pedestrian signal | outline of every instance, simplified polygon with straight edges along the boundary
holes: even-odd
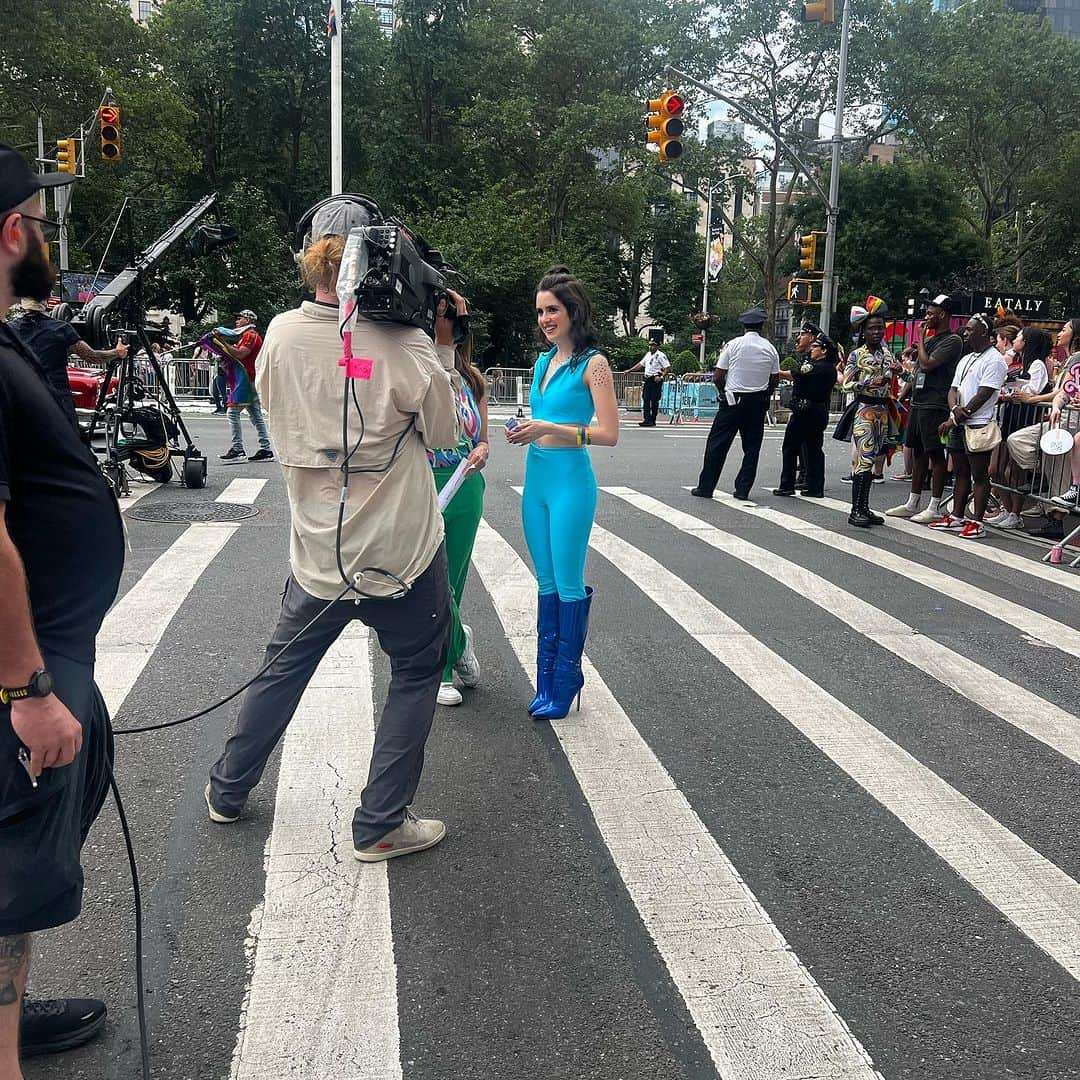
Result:
[[[100,106],[98,112],[100,139],[100,151],[102,159],[111,162],[119,161],[121,154],[120,136],[121,138],[120,107],[114,104]]]
[[[835,0],[812,0],[802,4],[800,17],[803,22],[835,23]]]
[[[58,171],[74,175],[77,173],[77,158],[76,143],[74,139],[65,139],[56,141],[56,158]]]
[[[682,137],[685,131],[685,123],[683,116],[687,104],[683,95],[668,89],[658,98],[648,100],[647,133],[647,144],[658,146],[660,162],[665,162],[678,159],[683,155],[683,146]]]
[[[818,302],[814,297],[814,284],[820,284],[812,280],[794,278],[789,281],[787,294],[788,300],[793,306],[813,306]]]

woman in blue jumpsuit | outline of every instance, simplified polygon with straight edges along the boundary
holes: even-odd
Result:
[[[597,499],[597,487],[587,447],[592,444],[614,446],[618,441],[620,421],[608,359],[595,349],[596,336],[590,300],[581,285],[565,267],[554,267],[539,283],[536,296],[537,322],[550,347],[535,364],[530,395],[531,418],[508,429],[507,440],[516,445],[529,445],[522,509],[523,526],[538,585],[538,632],[537,693],[528,710],[537,719],[564,718],[583,685],[581,663],[593,590],[584,584],[584,567]]]

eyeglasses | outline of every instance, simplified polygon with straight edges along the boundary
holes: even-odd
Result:
[[[54,242],[59,235],[61,227],[59,222],[26,214],[20,213],[20,215],[23,219],[37,222],[44,240],[48,243]],[[20,212],[16,211],[4,216],[0,221],[0,226],[9,218]]]

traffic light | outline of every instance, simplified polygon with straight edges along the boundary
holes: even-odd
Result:
[[[648,100],[647,132],[647,144],[658,146],[660,162],[665,162],[678,159],[683,155],[682,137],[685,130],[683,115],[686,105],[686,101],[683,95],[668,89],[658,98]]]
[[[834,0],[812,0],[802,4],[800,19],[804,22],[835,23],[835,5]]]
[[[818,301],[814,299],[814,285],[818,283],[811,279],[802,279],[794,278],[789,281],[787,295],[789,302],[794,306],[814,306]]]
[[[103,160],[114,162],[119,161],[121,154],[120,137],[121,139],[120,108],[114,104],[100,106],[98,112],[100,139],[100,153]]]
[[[56,158],[58,171],[74,175],[77,171],[77,160],[76,141],[70,138],[56,141]]]
[[[804,271],[817,272],[817,250],[818,238],[825,235],[824,233],[814,231],[799,237],[799,268]]]

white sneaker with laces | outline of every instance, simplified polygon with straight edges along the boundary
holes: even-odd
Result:
[[[999,521],[993,522],[997,527],[1006,530],[1018,530],[1022,528],[1022,521],[1018,514],[1009,513]]]
[[[459,690],[451,683],[441,683],[437,697],[437,704],[445,706],[457,706],[462,704],[463,698]]]
[[[906,503],[887,509],[885,512],[886,516],[911,519],[915,517],[918,511],[910,508]]]
[[[454,666],[454,670],[465,687],[471,688],[477,686],[480,680],[480,666],[473,647],[473,633],[470,626],[462,624],[462,628],[466,638],[466,646],[461,656]]]
[[[997,526],[1009,517],[1009,511],[1002,509],[995,513],[986,515],[983,520],[984,525]]]
[[[376,862],[428,849],[439,843],[446,836],[446,826],[442,821],[435,819],[421,819],[414,816],[407,807],[402,824],[373,843],[363,848],[354,848],[354,855],[357,860],[365,862]]]
[[[931,510],[929,506],[910,518],[913,523],[925,525],[937,520],[942,516],[942,509]]]

